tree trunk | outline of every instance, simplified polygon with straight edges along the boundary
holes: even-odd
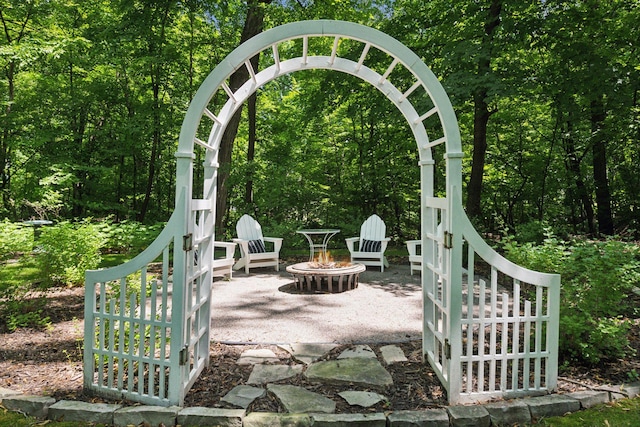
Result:
[[[248,121],[249,119],[247,158],[247,162],[250,167],[248,173],[245,186],[245,203],[250,206],[253,202],[253,181],[254,173],[253,164],[255,157],[256,129],[256,105],[257,97],[255,92],[249,97],[247,106],[248,108]]]
[[[230,120],[221,139],[218,158],[220,166],[218,171],[217,184],[216,217],[215,231],[216,235],[222,235],[228,207],[228,180],[230,173],[233,145],[237,132],[242,113],[242,108],[239,108]],[[263,10],[260,4],[269,4],[273,0],[250,0],[248,3],[247,15],[241,37],[240,44],[261,32],[263,28]],[[235,92],[241,85],[247,81],[249,77],[248,70],[244,67],[240,67],[236,72],[231,75],[229,85],[230,89]],[[250,60],[255,69],[258,59],[258,55]]]
[[[611,196],[609,188],[607,173],[606,142],[606,137],[603,133],[604,122],[606,115],[602,98],[591,102],[592,147],[594,179],[598,227],[599,234],[612,235],[614,231],[614,227],[611,209]]]
[[[162,84],[161,80],[163,71],[163,61],[160,60],[151,62],[150,69],[150,76],[153,94],[152,114],[153,118],[152,145],[148,163],[148,172],[144,198],[136,219],[140,222],[143,222],[146,216],[153,190],[158,168],[158,162],[160,155],[160,147],[162,136],[162,126],[160,98],[160,92]],[[173,4],[171,1],[167,1],[162,7],[158,7],[159,18],[157,23],[159,35],[151,34],[148,47],[150,57],[154,57],[161,58],[165,39],[165,33],[170,17],[170,11]]]
[[[4,113],[4,119],[6,123],[3,128],[0,144],[0,175],[1,177],[0,190],[2,194],[2,201],[4,209],[8,211],[11,207],[10,185],[11,179],[10,165],[12,155],[11,150],[9,125],[15,93],[14,79],[15,73],[15,61],[10,61],[6,68],[6,73],[8,89],[8,97]]]
[[[11,140],[12,136],[11,125],[12,108],[15,98],[15,85],[17,69],[17,64],[15,59],[10,59],[5,67],[5,73],[7,88],[7,95],[4,116],[0,122],[2,129],[2,134],[0,137],[0,189],[3,207],[7,211],[15,209],[11,201],[11,179],[12,147]],[[22,40],[30,26],[32,19],[35,6],[30,3],[26,3],[27,11],[20,23],[4,16],[2,8],[0,11],[0,24],[5,40],[0,44],[15,48]],[[17,24],[19,30],[17,34],[13,33],[9,30],[13,24]]]
[[[86,130],[88,119],[88,113],[87,108],[83,105],[83,101],[79,100],[76,92],[75,81],[74,64],[71,60],[68,65],[69,69],[69,98],[71,103],[70,112],[71,113],[70,122],[71,131],[73,136],[73,145],[77,150],[76,154],[80,160],[81,164],[89,164],[89,158],[88,149],[84,143]],[[87,174],[86,170],[80,169],[76,172],[77,181],[72,185],[73,193],[71,210],[73,217],[77,218],[82,217],[85,211],[84,206],[83,199],[85,195],[85,185],[87,181]]]
[[[576,150],[575,143],[573,136],[572,125],[569,120],[567,124],[567,129],[566,136],[564,139],[565,149],[567,156],[565,161],[567,169],[570,175],[570,179],[574,180],[575,187],[576,191],[575,198],[582,204],[582,211],[587,222],[588,232],[592,234],[594,233],[594,215],[591,198],[590,197],[583,179],[580,165],[581,160]]]
[[[151,76],[153,95],[153,120],[152,143],[151,151],[149,156],[148,165],[147,181],[145,189],[145,194],[139,211],[137,215],[137,221],[143,222],[146,216],[150,201],[156,174],[158,154],[161,139],[160,128],[161,124],[160,115],[160,103],[159,99],[160,85],[160,65],[152,65]]]
[[[466,207],[467,214],[471,217],[478,217],[482,214],[481,207],[481,197],[483,182],[483,176],[487,146],[487,126],[490,115],[486,101],[487,90],[481,89],[474,96],[474,134],[473,143],[472,166],[470,178],[467,190],[468,191]]]
[[[471,217],[478,217],[482,214],[481,201],[484,169],[487,146],[487,128],[489,117],[493,113],[489,111],[487,100],[488,88],[482,84],[473,94],[474,110],[474,136],[473,145],[472,168],[467,193],[466,212]],[[501,0],[492,0],[485,23],[480,56],[478,63],[477,78],[483,78],[491,73],[491,62],[494,34],[495,29],[500,25]]]

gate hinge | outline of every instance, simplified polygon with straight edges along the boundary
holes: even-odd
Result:
[[[445,231],[443,237],[443,242],[444,248],[449,249],[451,249],[453,246],[453,234],[447,231]]]
[[[186,251],[191,251],[193,248],[193,235],[194,234],[190,233],[188,234],[183,236],[183,250]]]
[[[451,359],[451,345],[448,339],[445,339],[444,344],[444,355],[446,359]]]
[[[179,352],[179,366],[183,366],[187,364],[189,360],[189,348],[190,347],[186,346]]]

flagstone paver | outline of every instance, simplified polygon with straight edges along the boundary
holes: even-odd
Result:
[[[291,366],[287,365],[255,365],[246,384],[266,384],[271,382],[275,382],[301,374],[303,370],[303,365],[295,365]]]
[[[532,417],[536,419],[545,418],[564,415],[565,413],[578,411],[580,408],[580,402],[576,399],[563,395],[554,394],[554,395],[541,396],[523,399],[528,406]]]
[[[255,399],[260,398],[266,395],[266,389],[260,388],[244,385],[240,385],[235,387],[224,396],[220,399],[223,401],[232,404],[232,405],[246,409]]]
[[[415,411],[396,411],[389,413],[387,426],[392,427],[404,427],[408,426],[417,427],[459,427],[455,424],[450,424],[450,420],[447,411],[444,409],[425,409],[427,410]],[[475,427],[482,427],[482,423],[478,425],[469,425]]]
[[[531,424],[531,413],[527,404],[521,400],[515,401],[504,401],[489,403],[482,406],[489,412],[491,419],[491,423],[497,425],[504,425],[527,424]]]
[[[360,358],[350,358],[346,359],[334,360],[316,362],[308,366],[304,374],[307,380],[332,384],[354,384],[380,388],[384,388],[393,384],[393,380],[389,372],[383,368],[378,359]]]
[[[47,418],[55,421],[62,420],[69,422],[75,422],[80,421],[89,423],[113,425],[113,415],[116,410],[123,406],[119,404],[93,403],[79,401],[61,400],[49,407]]]
[[[395,345],[388,345],[380,347],[381,355],[384,361],[388,365],[400,362],[406,362],[407,360],[406,356],[401,348]]]
[[[251,412],[244,417],[242,423],[242,427],[311,427],[313,423],[311,417],[307,414],[270,413],[262,412]]]
[[[600,391],[586,390],[584,391],[580,391],[574,392],[567,394],[568,397],[572,397],[580,402],[582,408],[589,408],[598,404],[609,403],[609,393],[606,391]]]
[[[173,427],[176,421],[177,415],[181,408],[174,406],[170,407],[152,406],[132,406],[121,408],[113,412],[113,427],[123,427],[143,425]]]
[[[344,351],[338,356],[338,359],[353,358],[368,358],[375,359],[376,357],[375,352],[367,345],[357,345],[352,348]]]
[[[226,409],[218,408],[196,407],[188,407],[183,409],[178,413],[177,420],[177,424],[183,426],[209,426],[232,427],[242,427],[245,414],[245,409]]]
[[[297,386],[270,384],[266,388],[275,395],[289,413],[334,413],[336,408],[336,402],[322,395]]]
[[[385,414],[381,413],[372,413],[370,414],[312,414],[312,427],[319,427],[387,427],[387,420]]]
[[[375,392],[361,391],[348,390],[338,393],[349,405],[354,406],[369,407],[374,405],[382,401],[386,400],[386,397]]]
[[[338,346],[337,344],[316,344],[295,343],[291,344],[278,346],[281,348],[290,353],[294,359],[307,365],[317,360]]]
[[[5,397],[14,396],[22,394],[21,392],[5,388],[1,387],[0,388],[0,400]]]
[[[56,403],[56,401],[53,397],[45,396],[38,396],[15,394],[3,398],[1,401],[3,407],[9,410],[22,412],[22,413],[31,415],[37,418],[46,418],[50,406]]]
[[[268,349],[250,349],[243,352],[240,357],[236,363],[240,365],[258,364],[267,363],[278,363],[279,359],[274,352]]]

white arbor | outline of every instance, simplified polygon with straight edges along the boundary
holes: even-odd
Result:
[[[415,139],[421,174],[421,218],[423,315],[423,353],[445,386],[451,404],[553,391],[556,387],[560,277],[528,270],[507,261],[488,246],[471,225],[462,207],[461,142],[456,117],[450,102],[438,79],[415,53],[391,37],[372,28],[348,22],[319,20],[291,23],[266,31],[239,46],[209,74],[195,95],[183,121],[177,153],[175,210],[164,230],[149,248],[126,264],[109,269],[86,272],[84,386],[89,391],[158,405],[182,405],[184,396],[208,362],[216,187],[219,142],[232,115],[256,89],[283,75],[306,69],[323,69],[355,75],[383,93],[405,117]],[[204,151],[204,193],[193,195],[195,149]],[[367,57],[374,49],[388,56],[388,67],[381,73],[367,66]],[[234,92],[228,86],[229,77],[240,67],[247,67],[249,79]],[[444,197],[434,195],[434,171],[442,167],[446,178]],[[309,45],[314,38],[328,38],[330,49],[315,52]],[[290,58],[281,57],[281,45],[296,45],[300,54]],[[162,271],[150,276],[147,266],[161,256]],[[395,73],[411,77],[411,83],[399,87],[394,84]],[[249,59],[260,53],[264,67],[254,68]],[[340,47],[349,42],[351,53],[357,45],[359,54],[352,58]],[[151,296],[134,297],[134,291],[142,286]],[[139,272],[140,280],[130,277]]]

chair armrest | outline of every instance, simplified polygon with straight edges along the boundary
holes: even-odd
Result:
[[[345,238],[346,243],[348,250],[352,253],[357,251],[356,246],[356,242],[357,242],[361,239],[358,237],[351,237],[349,238]]]
[[[214,241],[214,249],[217,248],[224,248],[225,250],[225,258],[233,258],[236,246],[236,242],[230,242]]]
[[[391,239],[387,237],[381,240],[381,248],[380,252],[383,253],[386,251],[386,248],[388,244]]]
[[[421,245],[422,241],[420,240],[410,240],[405,242],[406,244],[409,255],[412,256],[418,255],[418,249]]]
[[[244,239],[236,238],[235,238],[231,240],[238,245],[240,245],[239,246],[241,250],[241,257],[244,257],[249,255],[249,246],[248,248],[249,241]]]
[[[267,237],[263,237],[264,241],[266,242],[270,242],[274,244],[274,250],[273,252],[279,253],[280,250],[282,245],[283,239],[284,238]]]

